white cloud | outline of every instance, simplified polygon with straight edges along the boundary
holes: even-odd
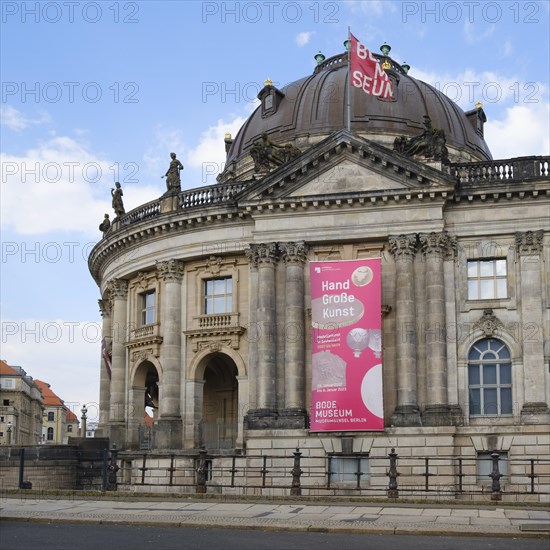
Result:
[[[14,321],[2,321],[2,357],[9,365],[20,366],[34,379],[39,379],[50,384],[52,389],[79,418],[82,404],[86,404],[91,413],[88,420],[96,420],[98,406],[100,366],[101,324],[97,322],[70,322],[62,320],[25,319]]]
[[[25,116],[19,111],[11,106],[7,105],[0,107],[0,118],[1,124],[15,131],[20,131],[32,125],[36,125],[45,124],[51,121],[50,117],[46,112],[41,112],[39,118],[29,118]]]
[[[224,170],[226,156],[224,142],[224,137],[226,133],[230,133],[234,137],[246,120],[246,116],[239,115],[228,121],[218,120],[215,126],[209,127],[206,131],[202,132],[197,146],[189,150],[186,158],[186,162],[189,166],[201,169],[201,185],[209,185],[215,183],[217,174]],[[250,105],[255,108],[255,104]]]
[[[505,75],[490,71],[486,71],[479,73],[469,69],[457,74],[432,72],[412,67],[411,76],[432,85],[466,110],[473,108],[477,101],[481,101],[486,111],[490,111],[491,107],[501,108],[513,103],[537,103],[544,100],[548,93],[547,86],[540,82],[526,82],[518,77]]]
[[[299,33],[296,37],[296,42],[299,47],[302,47],[309,43],[311,38],[315,33],[315,31],[310,31],[308,32],[303,32]]]
[[[550,155],[550,139],[548,127],[550,116],[550,105],[547,101],[529,105],[517,105],[506,109],[505,116],[502,120],[489,120],[485,126],[485,139],[495,159],[503,159],[521,156],[540,155]]]
[[[8,227],[20,234],[27,235],[62,231],[99,236],[98,226],[106,212],[114,217],[111,205],[110,191],[115,178],[121,182],[124,190],[124,201],[126,212],[161,195],[163,190],[160,178],[158,187],[141,186],[129,180],[139,181],[139,166],[135,163],[121,167],[112,161],[95,155],[85,144],[68,136],[55,136],[19,156],[2,153],[1,172],[1,217],[2,227]]]
[[[464,24],[464,32],[465,38],[467,43],[472,44],[481,43],[485,41],[492,36],[496,28],[496,24],[491,24],[486,28],[484,32],[480,32],[478,27],[467,19]]]

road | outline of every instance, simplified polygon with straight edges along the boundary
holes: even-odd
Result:
[[[151,527],[131,525],[105,525],[48,523],[37,523],[2,521],[0,525],[0,549],[5,550],[75,550],[90,550],[105,549],[130,550],[151,548],[155,550],[213,550],[219,548],[226,550],[301,550],[305,549],[326,550],[389,550],[407,550],[418,548],[425,550],[549,550],[548,539],[525,539],[482,537],[451,537],[365,534],[364,535],[309,532],[280,532],[272,531]]]

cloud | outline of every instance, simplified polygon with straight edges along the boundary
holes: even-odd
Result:
[[[37,125],[49,123],[51,121],[51,117],[45,112],[40,113],[40,118],[29,118],[25,116],[19,111],[11,106],[7,105],[0,107],[0,120],[2,125],[16,131],[20,131],[32,125]]]
[[[246,116],[237,115],[233,119],[226,121],[220,118],[215,125],[202,132],[198,144],[193,148],[189,150],[186,159],[186,163],[195,168],[200,168],[201,172],[201,185],[210,185],[216,182],[216,176],[224,169],[226,157],[224,142],[225,133],[229,133],[234,137],[246,120]],[[255,108],[255,104],[251,104],[251,108]]]
[[[479,73],[469,69],[457,74],[432,72],[413,67],[411,71],[411,76],[430,84],[453,100],[464,109],[471,109],[477,101],[482,101],[487,112],[493,106],[502,108],[510,104],[535,104],[544,100],[548,94],[548,88],[544,83],[535,81],[527,82],[516,76],[510,76],[490,71],[484,71]]]
[[[467,43],[472,44],[480,43],[484,42],[494,34],[496,28],[496,24],[491,24],[486,28],[484,32],[479,32],[479,28],[472,23],[467,19],[464,24],[464,31],[465,39]]]
[[[55,136],[19,156],[2,153],[1,174],[1,220],[3,228],[9,228],[22,235],[41,234],[57,231],[92,235],[97,238],[99,234],[98,225],[106,211],[112,214],[110,191],[115,179],[121,182],[124,190],[124,201],[126,212],[161,195],[163,191],[162,182],[156,187],[139,185],[139,167],[136,162],[120,166],[112,160],[98,156],[82,142],[67,136]]]
[[[6,320],[2,322],[2,358],[10,365],[20,366],[34,379],[39,379],[50,384],[52,389],[79,418],[80,408],[85,403],[90,411],[89,420],[97,421],[97,406],[99,391],[101,323],[84,321],[70,322],[63,320],[25,319],[16,321]]]
[[[504,118],[500,120],[489,120],[485,126],[485,139],[495,159],[504,159],[521,156],[542,155],[550,155],[550,139],[548,129],[548,121],[550,117],[550,102],[543,102],[530,105],[516,105],[506,109]]]
[[[303,32],[299,33],[296,37],[296,42],[299,47],[302,47],[309,43],[311,38],[315,33],[315,31],[310,31],[308,32]]]

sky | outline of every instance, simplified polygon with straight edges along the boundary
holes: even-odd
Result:
[[[79,417],[82,405],[87,404],[89,422],[98,419],[101,319],[97,303],[100,293],[86,266],[89,253],[101,236],[98,226],[106,212],[112,214],[110,192],[115,181],[122,183],[126,211],[159,197],[165,190],[164,175],[173,150],[184,165],[182,188],[189,189],[213,184],[224,163],[224,134],[235,133],[258,104],[256,97],[268,77],[279,87],[312,73],[319,50],[327,57],[343,52],[348,29],[374,53],[387,41],[393,60],[411,65],[410,75],[436,86],[467,111],[480,101],[488,118],[484,135],[495,159],[550,154],[549,57],[550,1],[490,2],[307,1],[183,2],[175,1],[109,2],[1,2],[1,212],[1,360],[23,367],[30,376],[49,382],[52,388]]]

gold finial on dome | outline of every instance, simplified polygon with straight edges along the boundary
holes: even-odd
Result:
[[[483,108],[483,105],[481,101],[477,101],[475,105],[476,109],[480,110],[481,109]]]
[[[273,86],[273,81],[269,78],[267,78],[264,82],[264,86]]]

